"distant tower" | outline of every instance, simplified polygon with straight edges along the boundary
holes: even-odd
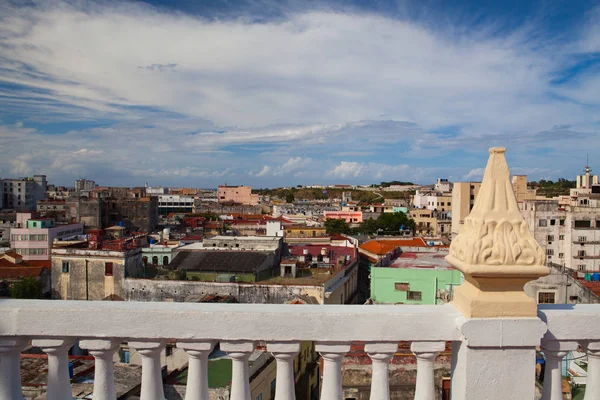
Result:
[[[577,175],[577,189],[590,189],[594,185],[598,185],[598,175],[592,175],[591,172],[592,171],[588,163],[585,167],[584,171],[584,175]]]

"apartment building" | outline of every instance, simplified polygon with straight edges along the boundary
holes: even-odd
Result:
[[[452,237],[458,234],[459,226],[463,224],[465,219],[469,214],[474,205],[476,197],[481,187],[481,182],[455,182],[453,187],[452,196],[452,202],[453,206],[452,215]]]
[[[2,197],[1,204],[3,208],[10,208],[20,210],[36,211],[36,201],[45,199],[45,194],[47,187],[46,175],[35,175],[29,179],[29,177],[12,179],[10,178],[1,180],[0,185],[2,188]]]
[[[15,227],[10,229],[10,244],[17,254],[21,255],[25,261],[34,260],[50,260],[50,250],[55,237],[60,239],[75,236],[83,234],[83,223],[78,223],[57,225],[54,219],[48,218],[40,218],[37,213],[17,213],[16,222]]]
[[[83,191],[90,191],[96,188],[97,186],[95,181],[82,178],[75,181],[75,190],[78,194],[79,193]]]
[[[235,203],[247,205],[257,205],[259,202],[259,194],[252,194],[252,188],[248,186],[235,186],[219,185],[217,191],[217,198],[219,203]]]

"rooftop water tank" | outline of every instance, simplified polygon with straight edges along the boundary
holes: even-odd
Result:
[[[592,281],[600,281],[600,273],[594,273],[592,276]]]

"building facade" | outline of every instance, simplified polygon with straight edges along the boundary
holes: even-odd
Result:
[[[465,219],[469,214],[475,203],[475,199],[481,187],[481,182],[455,182],[453,186],[452,197],[452,203],[453,207],[452,212],[452,236],[457,236],[459,227],[463,224]]]
[[[15,227],[10,229],[10,243],[15,252],[23,257],[24,260],[50,260],[50,249],[55,238],[61,239],[75,236],[83,234],[83,224],[79,223],[61,225],[57,225],[53,219],[47,218],[39,218],[36,214],[30,213],[18,213]]]
[[[167,215],[171,213],[192,213],[194,210],[194,196],[178,195],[158,195],[158,215]]]
[[[219,203],[235,203],[247,205],[257,205],[259,202],[259,194],[252,194],[252,188],[248,186],[235,186],[219,185],[217,191],[217,198]]]
[[[20,210],[24,210],[35,211],[37,200],[44,200],[47,187],[46,175],[35,175],[31,178],[3,179],[1,183],[2,187],[2,202],[4,208],[10,208]]]

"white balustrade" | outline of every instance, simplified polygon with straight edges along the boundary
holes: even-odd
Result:
[[[94,383],[93,392],[93,400],[116,400],[116,393],[114,381],[114,374],[113,355],[119,347],[120,342],[116,340],[104,339],[93,339],[89,340],[80,340],[79,347],[89,352],[95,359]]]
[[[563,400],[562,383],[562,362],[564,357],[571,351],[577,350],[578,346],[577,342],[544,341],[542,344],[542,350],[545,356],[545,368],[542,400]]]
[[[429,400],[435,398],[434,366],[434,362],[439,353],[445,349],[445,342],[413,342],[411,345],[411,350],[415,355],[417,359],[417,374],[415,394],[415,400]]]
[[[332,342],[318,342],[316,346],[316,351],[320,353],[323,359],[323,375],[321,395],[321,400],[342,400],[342,373],[341,368],[343,359],[347,352],[350,351],[350,345],[346,343]]]
[[[256,343],[252,341],[225,341],[220,343],[221,350],[227,352],[232,361],[232,378],[230,400],[251,400],[251,395],[249,381],[249,376],[248,361],[255,349]]]
[[[294,360],[300,350],[301,342],[272,342],[267,344],[267,350],[272,353],[276,360],[277,364],[277,376],[275,396],[275,400],[295,400]]]
[[[584,400],[589,400],[600,399],[600,341],[584,341],[582,346],[588,357],[586,388]]]
[[[71,399],[72,395],[70,383],[68,353],[69,349],[73,346],[75,340],[50,339],[32,340],[32,345],[39,348],[47,354],[48,360],[48,376],[46,400],[60,400]]]
[[[142,362],[141,394],[140,396],[141,400],[165,400],[164,393],[161,368],[161,355],[166,343],[164,340],[156,340],[152,341],[131,341],[128,343],[130,347],[136,349],[141,356]]]
[[[203,341],[201,342],[178,342],[177,347],[185,350],[189,358],[186,391],[185,400],[209,400],[208,373],[208,358],[214,347],[216,341]]]
[[[390,396],[389,385],[389,363],[398,349],[398,342],[365,343],[365,352],[367,352],[372,361],[372,378],[371,385],[370,400],[389,400]]]
[[[27,341],[21,338],[0,338],[0,400],[23,400],[20,371],[20,354],[27,346]]]
[[[409,341],[418,361],[416,400],[433,398],[433,363],[444,342],[452,342],[452,399],[457,400],[496,400],[533,398],[535,390],[534,373],[536,347],[542,343],[548,359],[545,400],[558,400],[553,390],[560,386],[560,360],[563,352],[581,346],[589,356],[587,400],[599,398],[600,366],[600,305],[542,305],[538,307],[539,318],[465,318],[452,305],[432,306],[334,306],[306,305],[298,308],[287,305],[215,304],[0,300],[0,400],[22,400],[19,355],[32,338],[49,356],[48,399],[67,396],[69,385],[66,373],[66,352],[71,340],[80,338],[80,348],[87,349],[95,358],[96,366],[93,398],[97,400],[112,400],[116,398],[112,358],[122,340],[129,341],[129,346],[139,351],[142,358],[142,400],[163,400],[160,357],[167,339],[175,341],[190,357],[186,400],[207,400],[207,358],[216,340],[233,360],[232,400],[251,400],[247,362],[258,341],[265,341],[276,359],[278,375],[275,399],[293,400],[293,360],[302,340],[317,342],[316,350],[323,356],[323,377],[321,399],[340,400],[342,395],[342,363],[352,341],[366,342],[365,349],[373,361],[372,399],[389,399],[388,365],[399,341]]]

